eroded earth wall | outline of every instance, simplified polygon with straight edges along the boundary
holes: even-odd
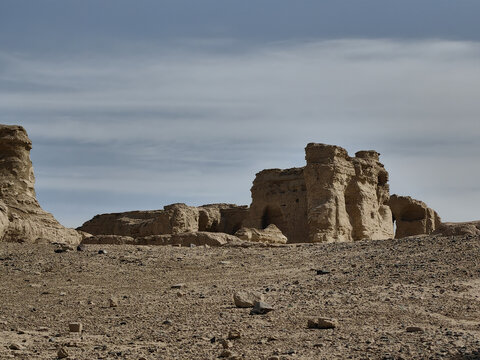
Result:
[[[30,159],[30,152],[32,144],[24,128],[16,125],[0,125],[0,240],[19,242],[34,242],[43,241],[75,244],[80,242],[82,236],[74,230],[63,227],[52,215],[41,208],[37,200],[34,187],[35,181],[32,163]]]
[[[393,227],[391,211],[386,203],[389,197],[388,174],[384,167],[379,161],[379,154],[374,151],[362,151],[357,153],[355,158],[349,157],[346,150],[337,146],[311,143],[306,146],[306,156],[305,179],[307,190],[309,237],[310,242],[352,241],[364,239],[385,239],[393,237]]]
[[[412,198],[408,196],[404,196],[392,195],[389,200],[389,205],[392,211],[396,227],[395,238],[400,238],[417,235],[430,234],[439,228],[441,224],[441,220],[438,214],[434,210],[430,208],[423,202]]]
[[[224,232],[230,234],[234,233],[241,228],[244,219],[247,213],[247,207],[228,204],[211,204],[198,207],[194,207],[181,203],[165,206],[163,210],[137,211],[96,215],[96,216],[82,225],[79,230],[95,235],[117,235],[135,237],[143,237],[153,235],[158,235],[175,234],[200,231],[207,232]]]
[[[287,238],[289,242],[305,242],[308,237],[307,210],[307,190],[304,177],[304,168],[293,168],[284,170],[276,169],[265,170],[257,173],[251,189],[252,201],[248,218],[244,225],[247,227],[261,229],[265,229],[268,225],[272,224],[276,225]]]

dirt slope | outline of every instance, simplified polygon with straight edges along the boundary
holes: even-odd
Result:
[[[236,248],[107,246],[87,245],[85,251],[54,252],[57,248],[53,245],[0,244],[0,359],[55,359],[60,346],[74,359],[215,359],[222,353],[221,338],[226,338],[231,330],[239,330],[241,337],[230,341],[232,354],[244,359],[480,359],[480,236],[432,237],[336,244],[309,244],[293,246]],[[265,315],[249,315],[249,309],[235,308],[231,297],[235,290],[255,290],[263,293],[275,310]],[[337,320],[339,326],[332,330],[307,329],[307,320],[326,316]],[[81,335],[68,332],[70,322],[81,322],[85,331]],[[109,307],[111,297],[118,301],[118,307]],[[407,327],[419,327],[420,332],[408,332]],[[170,288],[179,282],[186,285],[179,289]],[[101,247],[108,254],[97,254]]]

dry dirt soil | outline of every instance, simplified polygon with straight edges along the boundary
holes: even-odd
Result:
[[[380,241],[365,241],[353,243],[241,248],[237,247],[205,248],[87,245],[84,251],[55,252],[56,245],[0,244],[0,359],[56,359],[59,348],[63,348],[70,359],[216,359],[223,351],[222,340],[233,330],[240,332],[241,338],[230,340],[231,359],[480,359],[480,237],[430,237]],[[250,315],[250,309],[235,308],[231,295],[237,290],[253,290],[261,292],[274,311],[264,315]],[[338,324],[334,330],[307,329],[307,320],[319,317],[334,318]],[[79,322],[84,326],[81,334],[68,332],[71,322]],[[118,306],[110,307],[109,298],[118,299]],[[171,287],[176,284],[185,284],[180,290]],[[419,331],[408,332],[407,327],[417,327]],[[105,249],[107,254],[99,254],[98,249]]]

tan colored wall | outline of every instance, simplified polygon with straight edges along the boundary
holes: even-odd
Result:
[[[252,199],[249,216],[245,223],[245,227],[252,227],[260,229],[264,229],[270,224],[275,224],[282,232],[287,237],[289,242],[308,242],[307,209],[306,187],[303,172],[303,168],[294,168],[285,170],[275,169],[265,170],[257,173],[251,189]]]
[[[359,151],[354,158],[349,156],[346,150],[340,147],[330,145],[311,143],[306,146],[306,156],[305,179],[307,190],[309,237],[310,242],[353,241],[364,239],[385,239],[393,237],[392,215],[387,203],[389,197],[388,174],[379,160],[379,154],[374,151]]]
[[[82,236],[74,230],[63,227],[52,215],[41,208],[37,200],[34,187],[35,181],[34,172],[30,156],[32,144],[24,128],[19,125],[0,125],[0,241],[21,242],[30,243],[40,241],[54,242],[75,244],[80,242]]]
[[[137,211],[97,215],[77,229],[95,235],[114,235],[136,237],[142,237],[152,235],[161,235],[200,231],[219,232],[224,232],[232,234],[242,226],[242,222],[246,215],[247,208],[231,204],[211,204],[198,207],[188,206],[182,203],[178,203],[165,206],[163,210]]]
[[[430,234],[440,227],[441,223],[441,219],[437,213],[423,202],[412,198],[408,196],[403,196],[391,195],[389,202],[393,215],[393,218],[396,223],[396,229],[395,238],[400,238],[417,235]]]

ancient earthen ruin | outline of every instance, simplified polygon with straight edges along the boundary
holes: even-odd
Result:
[[[77,231],[63,227],[52,215],[41,208],[37,200],[34,187],[35,179],[32,164],[30,158],[30,152],[32,144],[24,128],[19,126],[0,125],[0,241],[30,242],[37,242],[42,241],[68,243],[75,244],[80,242],[82,237]]]
[[[320,242],[353,241],[364,239],[382,239],[432,233],[440,225],[440,217],[422,202],[407,197],[389,196],[388,173],[379,161],[379,154],[373,150],[356,152],[355,157],[350,157],[345,149],[337,146],[311,143],[306,146],[306,166],[301,168],[263,170],[257,174],[251,190],[252,200],[250,207],[227,204],[215,204],[193,207],[182,204],[174,204],[157,211],[140,211],[98,215],[78,229],[96,235],[114,235],[138,238],[154,235],[161,235],[200,231],[234,234],[243,239],[252,241],[252,237],[265,239],[261,241],[282,243],[284,234],[289,242]],[[275,238],[260,232],[273,224],[282,232]],[[394,221],[397,229],[394,235]]]
[[[278,226],[291,242],[317,242],[350,241],[365,239],[384,239],[393,237],[393,228],[392,215],[387,202],[389,198],[388,174],[379,160],[379,154],[374,151],[362,151],[357,153],[355,157],[349,157],[346,150],[337,146],[310,143],[306,148],[306,166],[302,168],[265,170],[257,174],[252,189],[252,202],[246,224],[252,227],[262,228],[272,223]]]
[[[179,204],[166,205],[163,210],[142,211],[97,215],[75,231],[61,226],[52,215],[42,209],[36,200],[33,169],[29,153],[32,145],[25,130],[19,126],[0,125],[0,240],[7,241],[33,242],[44,241],[77,244],[83,238],[92,236],[87,242],[154,244],[181,244],[192,243],[220,245],[237,240],[268,243],[321,242],[340,242],[370,239],[375,240],[426,234],[452,228],[442,224],[437,213],[422,202],[411,198],[389,194],[388,173],[379,161],[379,154],[373,150],[357,152],[354,157],[350,157],[345,149],[337,146],[313,143],[306,146],[306,166],[300,168],[263,170],[257,174],[251,189],[252,201],[250,207],[230,204],[213,204],[196,207]],[[397,230],[394,235],[394,222]]]

